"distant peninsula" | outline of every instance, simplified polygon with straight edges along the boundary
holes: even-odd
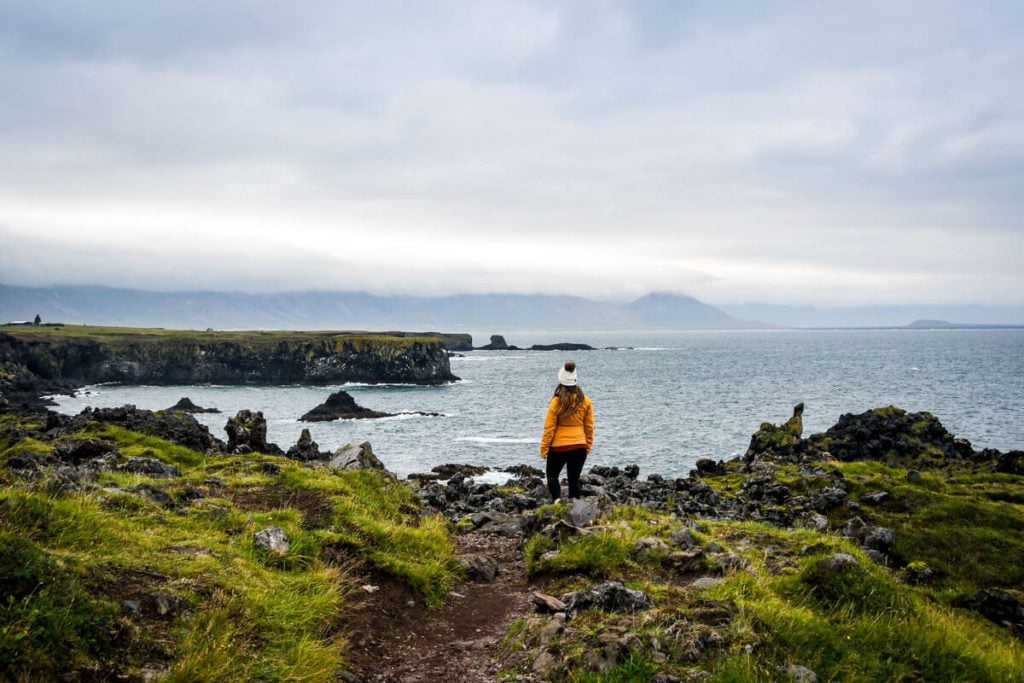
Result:
[[[63,325],[0,326],[0,397],[30,401],[41,394],[70,391],[87,384],[106,383],[169,385],[180,384],[297,384],[324,385],[351,382],[374,383],[442,384],[459,379],[450,370],[448,343],[455,346],[472,345],[469,335],[442,335],[422,336],[399,332],[387,333],[250,332],[180,331],[149,328],[110,328]]]

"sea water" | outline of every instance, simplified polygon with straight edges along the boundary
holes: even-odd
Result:
[[[195,415],[222,440],[227,417],[242,409],[262,411],[268,422],[268,438],[287,450],[306,427],[324,451],[367,440],[388,468],[400,475],[426,471],[440,463],[473,463],[499,468],[520,463],[542,466],[537,447],[545,411],[555,385],[557,368],[568,358],[577,361],[580,385],[594,401],[595,446],[587,464],[640,465],[642,472],[684,477],[698,458],[726,459],[742,454],[761,421],[784,422],[797,403],[804,402],[804,435],[828,429],[840,415],[892,404],[911,411],[931,411],[956,435],[969,439],[976,448],[1024,449],[1024,330],[802,330],[796,331],[523,333],[506,335],[509,343],[521,346],[568,341],[618,348],[576,352],[474,351],[450,359],[458,383],[433,387],[387,385],[303,386],[92,386],[72,397],[56,396],[60,412],[75,413],[88,406],[107,407],[129,404],[152,410],[168,408],[185,395],[201,406],[219,408],[223,413]],[[440,413],[441,417],[406,415],[385,419],[303,423],[297,419],[339,389],[345,389],[365,408],[392,413],[417,411]],[[487,335],[473,335],[482,344]]]

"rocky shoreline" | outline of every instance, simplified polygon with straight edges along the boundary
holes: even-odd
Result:
[[[0,333],[0,400],[15,402],[38,402],[40,395],[71,392],[85,385],[104,383],[167,385],[210,384],[296,384],[325,385],[351,382],[435,385],[459,380],[450,369],[449,349],[471,347],[470,335],[411,336],[407,333],[365,334],[171,332],[158,330],[119,330],[114,333],[101,328],[48,327],[44,326]]]

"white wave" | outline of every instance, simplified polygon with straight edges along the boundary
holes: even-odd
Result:
[[[488,362],[523,359],[527,356],[465,356],[463,357],[452,357],[451,362]]]
[[[460,437],[455,440],[458,441],[477,443],[497,443],[520,444],[525,444],[536,443],[538,439],[532,438],[500,437]]]

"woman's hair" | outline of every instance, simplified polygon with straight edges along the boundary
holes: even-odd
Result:
[[[554,391],[554,397],[558,399],[558,403],[556,409],[556,414],[558,418],[574,413],[582,403],[584,396],[582,389],[578,385],[572,386],[568,386],[559,384]],[[573,372],[576,368],[576,364],[572,361],[566,361],[564,365],[564,369],[569,372]]]

